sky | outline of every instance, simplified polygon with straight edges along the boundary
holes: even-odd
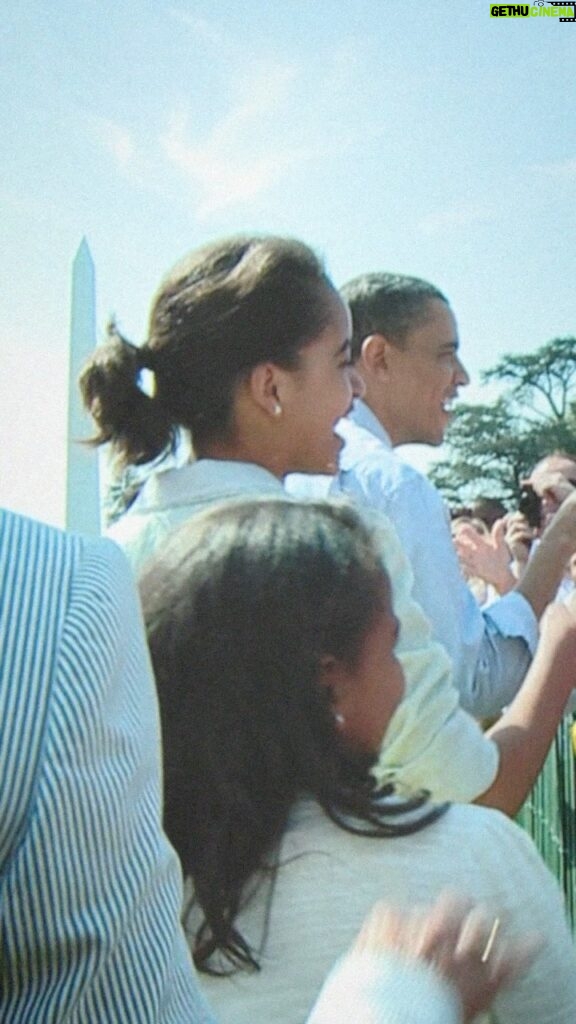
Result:
[[[0,149],[0,329],[2,360],[0,380],[0,501],[5,506],[62,526],[64,518],[71,264],[82,238],[86,236],[96,267],[98,339],[111,313],[134,342],[144,341],[150,300],[164,272],[187,251],[213,238],[246,230],[300,236],[323,255],[335,284],[367,271],[386,270],[426,277],[449,297],[459,323],[462,355],[473,382],[461,398],[476,402],[491,394],[480,386],[480,373],[508,353],[529,352],[554,337],[576,335],[575,284],[576,194],[576,26],[551,17],[491,18],[488,0],[407,3],[396,0],[199,0],[140,2],[8,0],[0,25]],[[415,464],[428,465],[431,449],[407,452]]]

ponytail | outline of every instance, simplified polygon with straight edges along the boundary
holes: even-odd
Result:
[[[85,407],[95,421],[97,432],[89,441],[93,446],[112,442],[118,468],[146,463],[165,453],[173,452],[176,446],[177,428],[158,399],[145,393],[140,386],[141,370],[148,369],[154,371],[154,352],[146,345],[137,347],[121,335],[113,321],[108,326],[106,342],[97,347],[81,374],[79,384]]]

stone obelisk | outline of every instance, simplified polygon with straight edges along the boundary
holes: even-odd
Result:
[[[93,260],[86,239],[82,238],[73,263],[72,278],[68,411],[66,497],[66,528],[72,530],[90,534],[99,534],[101,529],[99,471],[99,457],[96,449],[81,443],[93,433],[93,424],[83,408],[78,385],[79,374],[89,355],[95,347],[95,273]]]

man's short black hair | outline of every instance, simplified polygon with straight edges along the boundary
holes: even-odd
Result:
[[[430,300],[440,300],[448,304],[448,300],[441,291],[431,284],[418,278],[390,273],[372,273],[359,276],[346,283],[340,290],[343,298],[347,301],[351,309],[353,325],[352,352],[355,361],[359,357],[363,340],[372,333],[382,333],[401,348],[408,331],[426,321],[428,315],[427,308]]]

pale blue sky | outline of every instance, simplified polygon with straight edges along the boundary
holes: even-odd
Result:
[[[132,339],[143,341],[150,298],[162,274],[183,252],[210,238],[247,229],[300,236],[323,252],[336,284],[364,271],[386,269],[426,276],[450,296],[460,325],[463,356],[474,381],[506,351],[528,351],[552,337],[576,333],[574,300],[576,212],[575,24],[561,24],[554,18],[492,19],[487,0],[405,3],[383,0],[203,0],[110,3],[24,0],[3,6],[0,71],[2,170],[0,176],[0,308],[3,366],[0,388],[0,478],[3,504],[60,523],[63,515],[66,376],[71,262],[83,234],[87,236],[96,265],[99,328],[113,310]],[[473,385],[462,397],[476,401],[481,393]]]

